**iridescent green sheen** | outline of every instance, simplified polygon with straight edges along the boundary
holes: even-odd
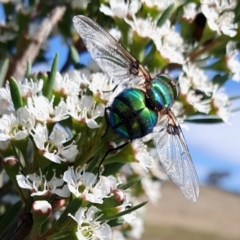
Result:
[[[166,108],[170,108],[173,104],[175,100],[171,85],[167,83],[163,80],[160,78],[155,78],[151,83],[151,87],[148,92],[149,92],[149,96],[153,103],[155,107],[159,110],[160,110],[164,107]]]
[[[165,82],[171,87],[174,97],[175,101],[177,99],[179,95],[180,89],[178,81],[172,78],[167,75],[163,74],[160,74],[156,76],[155,79],[159,79],[162,83],[163,81]]]
[[[153,110],[149,109],[146,105],[146,96],[144,92],[138,89],[134,89],[126,89],[116,96],[109,110],[109,123],[116,133],[125,138],[129,139],[133,139],[140,138],[152,132],[153,128],[157,123],[157,113]]]
[[[120,94],[115,97],[113,103],[108,109],[108,117],[110,125],[116,133],[125,138],[130,139],[142,138],[144,136],[152,132],[153,128],[156,126],[158,118],[157,112],[163,109],[169,109],[173,104],[176,98],[178,97],[179,89],[177,82],[165,75],[157,75],[156,78],[151,81],[145,92],[141,90],[133,88],[123,90]]]

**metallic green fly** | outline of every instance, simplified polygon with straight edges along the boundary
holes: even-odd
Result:
[[[106,74],[111,78],[115,85],[115,95],[112,102],[106,109],[106,118],[111,128],[119,135],[129,141],[143,137],[150,133],[153,133],[153,140],[162,166],[171,180],[179,187],[187,199],[194,202],[197,200],[199,193],[199,185],[197,175],[187,146],[182,131],[178,122],[171,109],[174,102],[178,97],[179,93],[179,86],[177,81],[166,75],[159,74],[152,78],[147,70],[125,49],[106,31],[94,21],[84,16],[79,15],[73,18],[74,25],[92,57]]]

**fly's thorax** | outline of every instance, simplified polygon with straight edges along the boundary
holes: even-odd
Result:
[[[170,109],[174,102],[178,97],[179,93],[179,84],[173,79],[166,75],[161,75],[159,74],[152,80],[146,92],[148,100],[150,104],[153,107],[159,111],[160,111],[165,108]]]

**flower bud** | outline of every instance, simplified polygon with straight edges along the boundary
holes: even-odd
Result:
[[[10,179],[14,178],[14,180],[16,176],[19,172],[19,164],[18,160],[15,156],[11,156],[11,157],[4,158],[2,162],[3,164],[3,166],[7,174],[10,178]]]
[[[35,223],[39,224],[43,224],[48,218],[52,212],[52,207],[50,203],[44,200],[37,200],[39,201],[35,201],[32,205],[32,210],[34,221]]]
[[[102,210],[105,209],[112,208],[122,205],[126,200],[126,196],[124,191],[120,189],[116,189],[112,191],[111,197],[108,198],[104,198],[103,203],[104,204],[98,205],[97,206],[98,208]]]

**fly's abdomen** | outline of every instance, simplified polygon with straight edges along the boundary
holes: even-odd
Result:
[[[170,108],[173,104],[176,99],[177,99],[179,92],[179,88],[178,84],[174,80],[169,77],[165,75],[157,75],[155,79],[152,81],[150,86],[147,90],[147,94],[150,101],[153,106],[159,111],[163,109],[164,108]]]
[[[153,128],[157,123],[157,113],[153,110],[146,107],[146,100],[145,93],[138,89],[126,89],[118,95],[114,100],[109,110],[109,123],[115,132],[121,136],[128,139],[133,139],[140,138],[152,132]]]

